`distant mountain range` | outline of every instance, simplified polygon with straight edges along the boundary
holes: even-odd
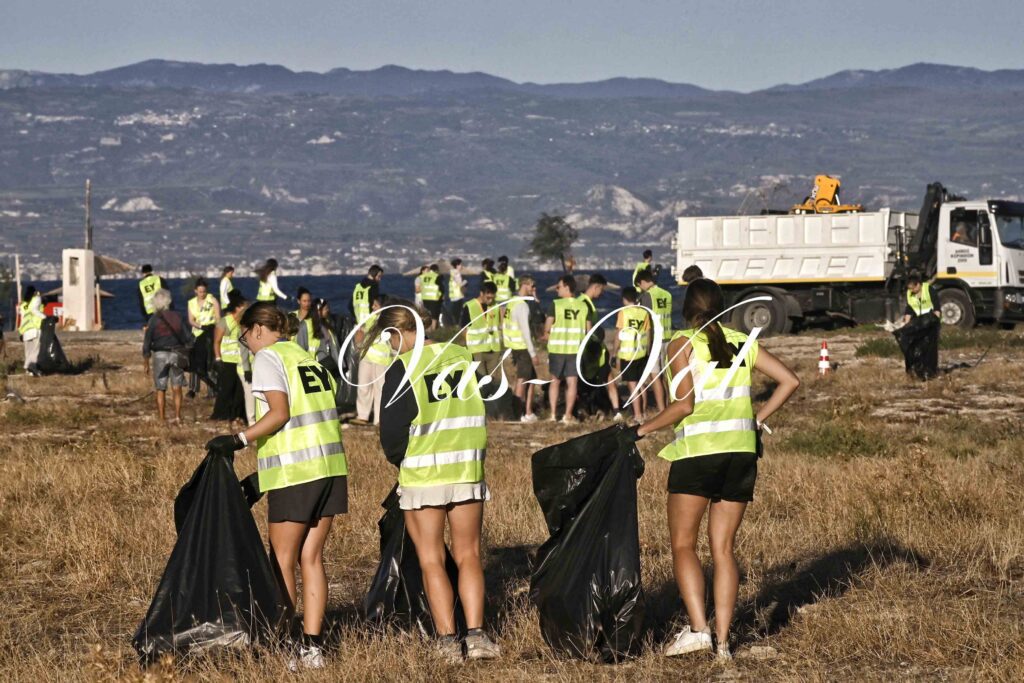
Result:
[[[341,96],[378,97],[402,97],[428,93],[487,91],[537,95],[576,99],[633,98],[692,98],[706,96],[715,92],[695,85],[648,78],[613,78],[594,82],[545,84],[521,83],[480,72],[458,73],[446,70],[416,70],[394,65],[363,71],[339,68],[322,73],[307,71],[296,72],[279,65],[262,64],[248,65],[194,63],[153,59],[126,66],[84,75],[58,74],[19,70],[0,70],[0,89],[42,87],[189,88],[219,92],[282,94],[311,93]],[[849,70],[797,85],[780,85],[766,90],[781,91],[885,87],[933,89],[1024,89],[1024,70],[985,71],[973,68],[920,63],[896,69],[875,71]]]
[[[506,253],[524,267],[531,229],[541,212],[559,212],[581,230],[576,255],[584,267],[631,267],[642,247],[655,248],[658,263],[671,264],[670,244],[677,217],[784,209],[806,197],[817,172],[842,177],[844,202],[917,211],[926,184],[938,180],[962,196],[1024,199],[1024,70],[992,71],[924,64],[883,71],[845,71],[814,81],[748,93],[718,91],[652,79],[619,78],[589,83],[522,84],[486,74],[412,70],[394,66],[368,71],[294,72],[276,65],[210,65],[153,60],[85,76],[0,70],[0,259],[18,251],[33,277],[58,275],[61,248],[81,243],[83,181],[92,179],[96,243],[102,252],[134,263],[152,262],[165,272],[208,269],[233,262],[242,274],[257,260],[275,255],[286,273],[357,271],[378,260],[391,270],[456,255],[470,260]]]

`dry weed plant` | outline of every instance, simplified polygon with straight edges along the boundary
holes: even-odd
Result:
[[[547,680],[1024,680],[1024,429],[1020,421],[1024,351],[1017,343],[993,350],[979,367],[958,370],[925,385],[905,377],[899,359],[854,356],[870,333],[830,334],[832,358],[840,367],[829,379],[814,376],[820,337],[805,335],[767,342],[806,380],[797,398],[774,419],[756,493],[737,541],[742,580],[734,637],[735,663],[724,668],[698,656],[668,659],[658,655],[660,644],[685,622],[674,584],[664,513],[667,464],[655,457],[668,434],[640,442],[648,467],[640,485],[640,523],[648,633],[642,656],[621,665],[608,666],[559,658],[544,645],[528,595],[530,554],[547,536],[530,484],[530,455],[539,448],[598,427],[492,424],[487,470],[495,498],[486,511],[484,540],[488,593],[487,621],[506,651],[501,661],[457,667],[441,663],[416,636],[373,631],[360,623],[356,612],[377,563],[379,504],[394,482],[395,470],[384,460],[373,429],[349,428],[343,434],[350,461],[350,513],[337,524],[325,553],[330,581],[331,652],[328,669],[301,678],[326,681]],[[64,341],[71,358],[100,358],[87,375],[31,379],[17,373],[0,378],[0,395],[17,394],[0,405],[0,679],[15,681],[84,680],[286,680],[283,653],[273,650],[163,662],[146,671],[139,670],[128,641],[146,610],[174,541],[172,500],[204,453],[202,444],[225,427],[205,420],[212,406],[203,400],[187,403],[184,426],[157,425],[149,381],[142,375],[137,333],[111,333]],[[943,354],[942,363],[978,357],[982,347],[963,346]],[[243,451],[235,462],[240,476],[255,469],[254,454]],[[265,533],[265,502],[253,510]]]

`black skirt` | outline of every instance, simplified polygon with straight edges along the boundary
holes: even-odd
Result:
[[[348,509],[347,476],[335,476],[270,491],[267,495],[268,501],[268,519],[269,523],[292,522],[316,525],[321,518],[347,513]]]
[[[244,389],[242,382],[238,375],[236,364],[226,363],[218,363],[216,377],[217,391],[215,403],[211,419],[220,420],[247,420],[247,413],[245,404]]]

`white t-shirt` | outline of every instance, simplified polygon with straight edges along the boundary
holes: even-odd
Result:
[[[252,392],[254,399],[261,401],[265,404],[263,412],[270,406],[265,396],[265,391],[281,391],[288,395],[288,383],[286,371],[280,356],[264,348],[255,354],[252,372]]]

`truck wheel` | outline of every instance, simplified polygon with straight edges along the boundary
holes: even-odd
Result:
[[[755,327],[762,328],[762,335],[767,336],[786,333],[793,326],[780,302],[773,300],[771,301],[755,301],[742,305],[736,309],[733,318],[733,323],[743,334],[750,334]]]
[[[941,304],[940,308],[942,324],[956,326],[966,330],[975,327],[976,320],[972,302],[966,293],[958,289],[948,289],[941,292]]]

